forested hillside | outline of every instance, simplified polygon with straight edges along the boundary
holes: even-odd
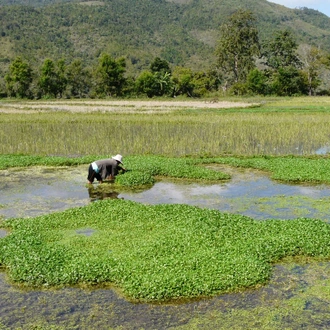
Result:
[[[271,95],[330,94],[330,18],[317,11],[305,8],[291,9],[263,0],[106,0],[102,1],[36,0],[0,0],[0,96],[33,97],[96,97],[144,94],[148,96],[176,95],[201,96],[208,92],[222,90],[237,94],[253,93]]]
[[[0,62],[3,68],[16,56],[22,56],[39,65],[46,58],[58,59],[63,58],[70,60],[78,57],[88,64],[92,64],[103,51],[116,57],[123,56],[128,59],[128,71],[137,72],[149,65],[152,59],[158,56],[173,65],[182,65],[197,69],[204,69],[214,61],[214,51],[219,35],[219,27],[227,17],[239,8],[251,10],[256,16],[260,40],[267,39],[274,30],[285,28],[292,29],[299,43],[307,43],[330,50],[330,18],[316,11],[307,9],[292,10],[263,0],[247,0],[243,1],[233,0],[216,1],[212,0],[114,0],[78,2],[74,1],[44,0],[0,0]]]

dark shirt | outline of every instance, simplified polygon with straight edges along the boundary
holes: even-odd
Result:
[[[101,176],[102,180],[105,180],[110,175],[114,177],[114,176],[118,174],[118,170],[120,169],[119,164],[115,159],[105,159],[96,161],[95,162],[98,167],[100,176]]]

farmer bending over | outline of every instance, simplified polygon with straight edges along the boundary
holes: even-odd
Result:
[[[99,183],[101,183],[106,179],[108,179],[113,180],[116,175],[118,174],[119,170],[126,171],[126,169],[122,166],[119,164],[123,165],[122,160],[123,157],[119,154],[115,155],[117,156],[114,156],[110,159],[97,160],[90,164],[88,172],[88,176],[87,179],[89,184],[93,183],[94,179],[97,179]]]

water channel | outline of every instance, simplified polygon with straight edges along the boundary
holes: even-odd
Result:
[[[274,265],[274,275],[268,285],[259,288],[239,293],[227,294],[212,298],[176,304],[157,305],[153,304],[132,304],[110,289],[67,288],[55,290],[22,290],[7,282],[5,272],[0,273],[0,329],[15,329],[19,327],[27,329],[33,325],[48,326],[55,325],[64,329],[193,329],[263,328],[263,324],[268,324],[268,329],[291,328],[306,328],[321,329],[330,328],[330,263],[325,262],[301,265],[293,262]],[[14,169],[0,171],[2,179],[0,186],[0,214],[3,218],[20,217],[28,218],[47,213],[60,211],[68,208],[86,205],[96,200],[107,198],[122,198],[148,204],[165,203],[182,203],[250,216],[261,221],[269,218],[282,219],[291,219],[299,217],[309,217],[320,218],[326,221],[330,220],[330,185],[290,185],[272,181],[267,173],[218,166],[218,169],[230,173],[233,177],[229,181],[217,184],[204,184],[172,180],[160,181],[147,190],[136,192],[121,192],[113,190],[110,183],[105,190],[96,184],[90,186],[86,185],[87,166],[65,168],[49,168],[39,167],[22,170]],[[0,230],[0,239],[7,234],[4,230]]]

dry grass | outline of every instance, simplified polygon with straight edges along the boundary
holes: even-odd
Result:
[[[15,113],[55,111],[66,111],[74,113],[79,112],[105,112],[138,113],[142,112],[146,113],[163,112],[167,112],[185,109],[209,109],[244,108],[257,105],[257,103],[239,102],[219,101],[215,99],[206,101],[202,100],[176,101],[175,100],[169,101],[148,100],[144,101],[138,100],[83,100],[65,101],[61,100],[55,101],[42,101],[6,102],[0,103],[0,113]]]

